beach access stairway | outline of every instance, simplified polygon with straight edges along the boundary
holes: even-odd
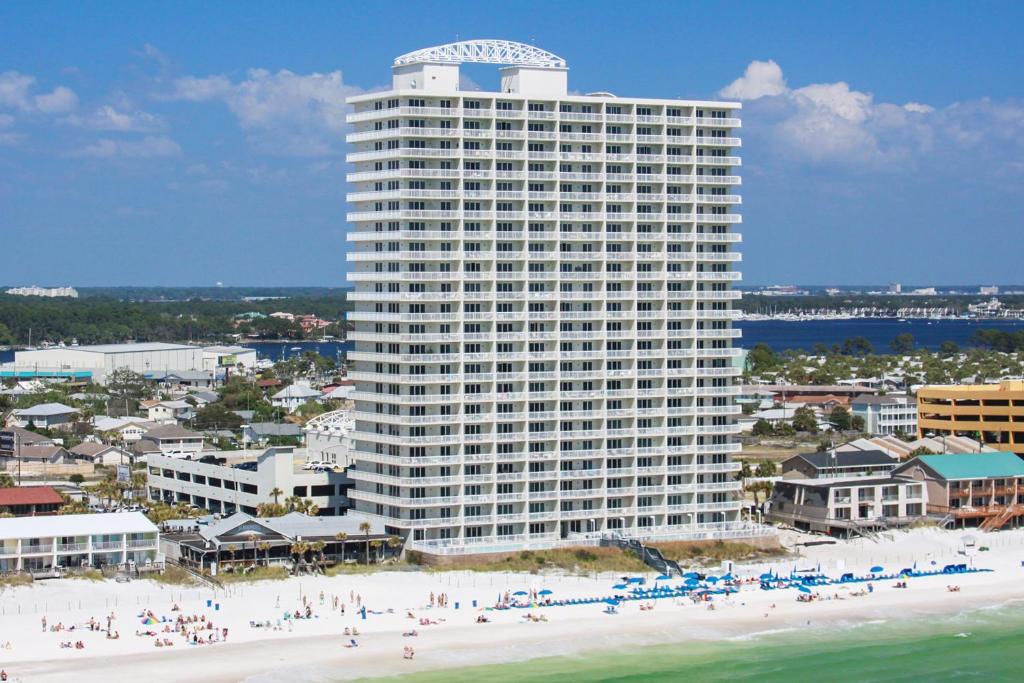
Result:
[[[608,547],[617,547],[637,555],[645,564],[663,575],[671,576],[674,574],[681,577],[684,572],[677,562],[664,557],[660,550],[654,547],[644,545],[637,540],[612,538],[601,538],[601,545]]]
[[[187,573],[198,582],[210,588],[215,589],[223,588],[221,582],[194,569],[186,564],[179,562],[168,557],[165,564],[172,565],[181,569]]]
[[[996,515],[988,518],[983,521],[979,527],[980,530],[987,531],[994,531],[1000,529],[1008,523],[1011,519],[1024,514],[1024,506],[1020,505],[1008,505]]]

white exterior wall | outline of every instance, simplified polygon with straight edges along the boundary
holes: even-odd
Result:
[[[241,364],[247,371],[256,368],[257,358],[257,350],[240,347],[226,349],[222,347],[205,347],[202,352],[202,359],[203,365],[201,369],[208,371],[215,371],[223,367],[220,363],[220,359],[225,356],[235,356],[235,363],[230,368],[235,372],[237,364]]]
[[[344,473],[295,471],[295,454],[291,449],[278,448],[276,454],[262,456],[256,472],[160,455],[151,455],[147,461],[149,499],[194,504],[213,513],[229,514],[239,510],[254,515],[259,504],[275,502],[271,492],[276,486],[283,492],[278,498],[278,503],[294,495],[296,487],[307,487],[301,497],[310,499],[323,510],[332,509],[337,513],[349,506],[348,498],[340,494],[341,487],[350,485],[350,481]],[[313,495],[313,486],[333,486],[333,495]],[[215,486],[210,480],[221,482]]]
[[[82,525],[80,519],[83,515],[59,515],[13,519],[0,526],[0,571],[47,571],[60,566],[75,570],[85,561],[87,565],[120,564],[132,560],[139,564],[156,558],[159,545],[159,530],[149,522],[139,524],[140,513],[110,513],[102,515],[91,515],[99,524]],[[20,525],[19,520],[30,520]],[[95,529],[83,529],[94,525]]]
[[[135,372],[143,374],[160,371],[187,370],[203,370],[202,350],[198,347],[181,346],[160,350],[93,351],[86,347],[55,348],[16,352],[13,368],[21,370],[91,371],[93,381],[102,384],[110,373],[117,369],[126,367]],[[132,345],[126,345],[127,350]]]
[[[904,399],[900,403],[889,405],[867,404],[859,406],[851,411],[853,415],[861,416],[865,421],[865,431],[876,436],[889,436],[900,432],[907,435],[917,435],[917,405],[908,399]]]
[[[390,532],[411,536],[415,546],[442,552],[482,551],[566,543],[610,533],[636,537],[695,538],[736,533],[740,504],[730,454],[737,451],[733,379],[741,370],[731,366],[736,281],[739,167],[736,106],[728,103],[555,95],[550,80],[537,91],[514,93],[396,90],[352,97],[349,213],[355,326],[351,378],[356,382],[355,505],[360,512],[381,517]]]

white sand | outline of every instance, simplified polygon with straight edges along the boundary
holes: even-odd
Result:
[[[818,567],[833,577],[845,571],[864,573],[876,563],[893,572],[917,562],[920,569],[965,561],[995,571],[968,575],[913,578],[906,590],[892,588],[893,581],[875,582],[872,595],[798,604],[796,590],[761,591],[755,582],[729,598],[716,598],[714,611],[685,600],[658,600],[653,611],[640,611],[640,602],[624,602],[618,615],[603,615],[603,605],[486,611],[492,623],[478,624],[474,620],[505,591],[551,589],[555,598],[607,596],[618,579],[614,576],[581,577],[451,572],[393,572],[334,578],[308,577],[238,586],[226,591],[170,588],[146,580],[124,584],[70,580],[44,582],[0,593],[0,664],[14,680],[87,682],[116,680],[205,681],[333,680],[409,672],[687,640],[713,640],[781,630],[960,612],[1024,598],[1024,530],[972,535],[992,550],[969,557],[959,554],[962,532],[919,530],[893,533],[886,541],[855,541],[800,549],[800,557],[768,564],[736,567],[735,576],[756,576],[771,567],[780,572]],[[136,615],[149,608],[158,616],[176,618],[175,603],[185,615],[200,614],[229,631],[227,643],[192,646],[175,634],[160,633],[175,645],[156,649],[153,637],[135,635],[138,629],[162,630],[163,626],[144,626]],[[112,612],[120,640],[107,640],[103,631],[42,632],[41,619],[81,627],[92,616],[104,625]],[[286,610],[302,609],[302,595],[311,601],[316,619],[296,621],[280,630],[250,628],[250,620],[277,621]],[[368,609],[388,613],[359,618],[349,592],[358,594]],[[345,649],[344,627],[357,627],[359,648]],[[429,593],[449,595],[448,608],[429,608]],[[522,617],[527,611],[548,616],[548,622],[530,623]],[[85,650],[60,649],[61,641],[84,641]],[[345,602],[346,616],[331,608],[335,593]],[[413,661],[401,658],[406,644],[417,650]],[[786,534],[786,543],[822,539]],[[443,622],[437,625],[419,626],[422,617]],[[219,612],[205,606],[208,599],[220,604]],[[403,631],[417,629],[418,637],[402,637]],[[945,590],[952,582],[962,587],[958,593]],[[822,595],[836,593],[836,589],[821,588]]]

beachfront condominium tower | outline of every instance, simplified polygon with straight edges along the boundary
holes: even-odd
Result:
[[[566,61],[533,45],[479,39],[420,50],[395,59],[392,89],[350,97],[350,272],[354,350],[348,356],[356,406],[351,497],[358,511],[379,517],[412,548],[433,553],[489,552],[592,542],[602,536],[672,540],[742,536],[734,437],[736,360],[734,317],[738,260],[737,103],[628,98],[605,92],[569,94]],[[500,64],[500,89],[488,91],[466,86],[458,65],[469,62]]]

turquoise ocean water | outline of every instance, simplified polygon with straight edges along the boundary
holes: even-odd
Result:
[[[456,683],[486,681],[521,683],[541,683],[564,681],[634,683],[649,681],[751,681],[788,683],[846,681],[866,682],[879,681],[1023,681],[1024,673],[1024,606],[1014,606],[974,611],[950,617],[893,621],[793,631],[711,643],[682,643],[571,657],[542,658],[518,663],[442,670],[376,680],[409,683]]]

